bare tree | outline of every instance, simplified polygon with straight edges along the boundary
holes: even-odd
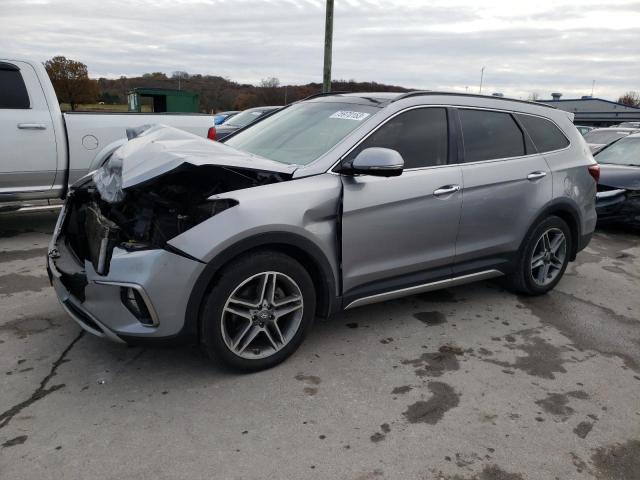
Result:
[[[279,105],[284,103],[284,91],[280,93],[280,80],[276,77],[270,77],[261,80],[258,89],[258,99],[261,104],[266,105]]]
[[[633,91],[628,91],[622,96],[618,99],[619,103],[630,106],[636,107],[640,107],[640,93]]]
[[[188,72],[184,71],[176,71],[172,72],[172,79],[187,79],[190,77],[189,76]]]
[[[50,78],[59,101],[62,103],[69,103],[71,110],[75,110],[78,104],[83,103],[96,103],[99,93],[99,87],[97,81],[89,79],[87,67],[84,63],[65,58],[64,56],[57,56],[45,62],[45,67]]]
[[[539,100],[540,96],[538,92],[532,92],[527,98],[528,101],[534,102]]]
[[[185,71],[174,71],[171,78],[175,80],[176,78],[178,81],[178,90],[181,90],[182,84],[182,80],[185,80],[189,78],[189,74]]]
[[[276,77],[269,77],[261,80],[260,85],[261,88],[277,88],[280,86],[280,82],[278,78]]]

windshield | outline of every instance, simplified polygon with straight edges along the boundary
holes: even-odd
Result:
[[[598,163],[602,163],[624,165],[635,165],[640,166],[640,138],[636,137],[632,138],[625,138],[600,151],[596,156]]]
[[[235,135],[224,143],[235,148],[269,159],[289,164],[307,165],[326,153],[351,132],[378,111],[377,107],[349,103],[317,102],[306,102],[293,105],[282,111]]]
[[[243,127],[251,123],[259,118],[266,110],[255,109],[257,110],[250,110],[244,111],[235,115],[227,120],[224,124],[238,127]]]
[[[606,130],[592,131],[586,134],[584,138],[588,143],[593,144],[607,144],[617,139],[627,136],[631,132],[623,131],[616,131],[618,130]]]

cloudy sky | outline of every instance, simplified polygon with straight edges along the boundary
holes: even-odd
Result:
[[[640,90],[640,0],[335,0],[333,78],[383,82],[414,88],[478,92],[481,67],[486,66],[483,93],[502,92],[509,96],[525,98],[534,92],[547,99],[552,91],[562,92],[566,98],[590,94],[595,79],[594,96],[615,99],[627,90]],[[171,72],[176,70],[224,76],[240,82],[255,83],[266,77],[276,76],[284,83],[321,82],[325,0],[0,0],[0,57],[27,58],[43,61],[57,54],[87,63],[91,77],[133,75],[155,71]]]

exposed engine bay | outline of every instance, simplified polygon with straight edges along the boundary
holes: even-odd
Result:
[[[93,177],[74,189],[68,198],[65,222],[65,239],[79,260],[90,260],[98,274],[107,274],[111,255],[115,246],[131,251],[154,248],[169,248],[168,241],[209,218],[237,204],[236,200],[210,197],[232,191],[284,181],[291,177],[287,174],[215,165],[204,165],[196,166],[186,163],[173,171],[120,191],[116,197],[103,194],[105,188],[99,189],[96,181],[100,182],[99,170]]]

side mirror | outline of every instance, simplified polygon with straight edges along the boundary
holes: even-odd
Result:
[[[386,148],[373,147],[362,150],[352,161],[346,161],[341,164],[340,173],[351,174],[361,174],[388,177],[401,175],[404,167],[404,161],[401,155],[395,150]]]

